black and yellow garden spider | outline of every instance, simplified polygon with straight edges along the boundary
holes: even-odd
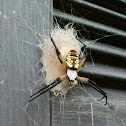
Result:
[[[84,45],[81,49],[81,52],[84,53],[84,56],[79,65],[79,57],[76,51],[77,50],[71,50],[69,51],[67,56],[66,58],[66,62],[63,62],[63,59],[61,54],[54,41],[52,37],[50,36],[51,41],[53,44],[55,48],[57,56],[59,60],[62,65],[62,66],[66,72],[66,74],[61,76],[60,76],[56,79],[50,84],[41,89],[37,92],[35,94],[31,95],[29,102],[33,100],[46,92],[62,82],[62,81],[66,79],[70,82],[68,83],[71,87],[75,80],[78,80],[76,81],[81,82],[81,86],[84,86],[82,85],[87,84],[91,86],[96,90],[104,96],[98,101],[100,101],[104,98],[106,98],[106,101],[105,106],[107,103],[107,96],[105,92],[93,81],[87,78],[78,76],[78,72],[81,70],[84,65],[84,63],[86,59],[87,55],[88,57],[87,49],[85,43]]]

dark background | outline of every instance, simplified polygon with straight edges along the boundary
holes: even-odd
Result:
[[[59,20],[58,20],[62,27],[71,21],[72,22],[74,22],[74,26],[78,31],[78,36],[84,39],[94,42],[94,44],[90,45],[88,45],[88,48],[91,48],[91,54],[95,64],[99,64],[103,65],[103,68],[98,71],[98,70],[91,72],[88,71],[88,75],[89,74],[93,73],[94,78],[100,85],[115,88],[122,88],[122,89],[126,88],[125,84],[126,80],[126,76],[125,71],[123,74],[123,70],[125,70],[126,66],[126,35],[125,26],[126,28],[126,15],[125,17],[126,11],[126,3],[118,0],[111,1],[103,0],[104,1],[96,0],[98,1],[88,0],[85,1],[81,0],[54,0],[54,6],[55,10],[54,13]],[[102,75],[100,73],[97,77],[96,75],[101,71]],[[70,16],[64,16],[65,13]],[[90,56],[87,61],[91,62],[90,61]],[[120,77],[125,75],[124,79]],[[117,76],[114,75],[115,71],[117,74]],[[110,70],[112,67],[113,71]],[[107,67],[110,66],[110,68]],[[106,69],[105,71],[103,70]]]
[[[81,72],[80,71],[80,76],[88,77],[96,82],[101,88],[105,90],[108,96],[109,105],[107,106],[102,105],[89,100],[90,98],[84,93],[79,89],[75,89],[71,98],[71,92],[69,92],[66,99],[64,113],[65,113],[63,117],[56,117],[53,119],[54,125],[61,125],[59,120],[63,120],[63,126],[69,125],[88,126],[103,126],[126,125],[125,118],[126,112],[125,108],[125,102],[126,96],[125,92],[126,88],[126,29],[125,31],[126,25],[126,2],[122,0],[115,0],[111,1],[107,0],[65,0],[54,0],[54,16],[55,14],[54,22],[54,26],[57,22],[63,27],[69,23],[73,22],[73,27],[77,30],[78,35],[83,42],[90,41],[90,44],[87,45],[88,50],[91,50],[91,54],[86,61],[85,65]],[[92,94],[95,98],[99,99],[100,95],[94,90],[86,85],[86,89],[88,93]],[[53,104],[54,113],[54,117],[58,111],[56,108],[57,104]],[[77,109],[80,105],[80,110],[78,114]],[[61,118],[66,117],[65,120]],[[93,62],[91,59],[92,56]],[[122,105],[123,100],[124,104]]]

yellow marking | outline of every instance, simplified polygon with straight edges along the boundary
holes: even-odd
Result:
[[[69,68],[73,68],[77,69],[79,65],[79,59],[76,51],[74,50],[70,50],[68,53],[66,60],[66,64],[67,64]]]
[[[79,64],[73,65],[76,67],[74,68],[78,68]]]

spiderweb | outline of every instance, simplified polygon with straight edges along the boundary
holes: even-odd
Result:
[[[41,38],[39,38],[39,34],[45,36],[49,34],[52,27],[51,23],[52,3],[48,0],[42,0],[44,1],[36,0],[12,0],[8,1],[0,1],[0,24],[1,28],[0,33],[0,82],[0,126],[47,126],[51,125],[64,126],[72,125],[79,126],[126,126],[126,102],[125,91],[104,88],[109,98],[108,102],[111,104],[104,106],[104,102],[98,102],[97,99],[100,99],[101,95],[89,87],[77,87],[69,91],[65,99],[61,99],[55,98],[50,97],[49,92],[43,95],[34,101],[28,104],[28,102],[30,95],[40,89],[42,84],[44,84],[45,72],[41,71],[42,65],[40,62],[40,59],[42,55],[42,52],[39,48],[39,42]],[[96,69],[97,65],[95,62],[86,65],[86,70],[91,68]],[[105,38],[109,35],[105,35],[100,38]],[[84,30],[88,35],[88,30]],[[72,9],[71,14],[73,13],[74,9]],[[86,16],[89,13],[85,13]],[[94,43],[98,40],[95,39],[95,42]]]

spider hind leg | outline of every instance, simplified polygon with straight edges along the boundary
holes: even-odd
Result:
[[[35,99],[41,95],[45,93],[49,90],[51,89],[62,82],[66,77],[66,75],[62,75],[64,76],[61,76],[56,79],[50,84],[45,87],[44,87],[34,94],[30,96],[30,98],[29,102]]]
[[[88,79],[88,78],[81,77],[77,77],[77,80],[83,83],[80,83],[82,87],[84,83],[89,84],[91,86],[101,94],[104,96],[99,100],[97,101],[100,101],[105,98],[106,98],[106,102],[105,105],[108,104],[107,100],[107,96],[105,92],[93,81]],[[86,79],[87,79],[87,80],[86,81]]]
[[[106,100],[105,106],[107,103],[107,96],[105,92],[94,82],[94,81],[90,80],[89,79],[88,84],[94,88],[96,90],[104,96],[99,100],[97,101],[100,101],[105,98]]]

